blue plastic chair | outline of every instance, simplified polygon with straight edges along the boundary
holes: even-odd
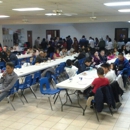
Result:
[[[36,61],[36,56],[33,56],[32,63],[30,64],[34,65]]]
[[[53,59],[53,57],[54,53],[50,53],[50,58]]]
[[[3,73],[6,69],[6,67],[5,67],[1,69]]]
[[[25,80],[23,84],[19,84],[19,88],[21,91],[21,93],[26,101],[28,104],[28,102],[23,92],[24,92],[25,89],[29,88],[35,97],[36,98],[37,98],[34,92],[32,86],[31,88],[32,79],[32,75],[29,75],[25,77]]]
[[[55,71],[55,75],[58,80],[60,81],[61,73],[61,67],[59,66],[57,67],[56,67]]]
[[[30,57],[28,58],[26,58],[26,62],[29,63],[30,63]]]
[[[50,100],[50,96],[53,95],[58,94],[58,96],[60,99],[61,105],[62,103],[59,93],[60,95],[60,90],[58,89],[51,89],[49,82],[47,77],[43,77],[45,78],[41,78],[40,81],[40,90],[41,94],[45,95],[49,95],[48,99],[51,107],[51,110],[53,110],[52,105]],[[43,90],[44,85],[45,87]],[[38,108],[38,103],[37,106]],[[40,103],[40,102],[39,101],[39,103]]]
[[[41,78],[41,72],[39,71],[34,73],[34,78],[32,80],[31,85],[36,85],[34,84],[39,83],[39,79]]]
[[[15,68],[21,68],[21,65],[16,65]]]
[[[5,67],[5,62],[0,62],[0,68],[3,69],[1,68]]]
[[[56,88],[59,89],[61,91],[66,91],[66,95],[68,96],[71,103],[72,103],[72,101],[68,93],[67,89],[61,88]],[[56,85],[58,83],[55,76],[53,75],[51,75],[52,78]],[[54,105],[56,101],[58,97],[57,96],[54,102]],[[54,97],[55,99],[55,96]]]
[[[7,97],[8,101],[11,105],[14,110],[15,110],[15,108],[12,103],[10,99],[10,96],[13,95],[14,95],[13,97],[13,101],[14,99],[15,93],[16,94],[23,104],[24,106],[24,103],[18,93],[19,87],[19,81],[18,79],[12,88],[11,88]]]

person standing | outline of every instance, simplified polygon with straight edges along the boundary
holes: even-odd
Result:
[[[40,41],[40,37],[36,37],[38,38],[36,39],[34,45],[37,50],[39,47]]]
[[[74,37],[74,40],[73,47],[76,53],[77,51],[78,53],[78,41],[76,37]]]

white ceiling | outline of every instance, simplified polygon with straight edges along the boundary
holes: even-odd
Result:
[[[0,19],[0,24],[34,24],[53,23],[78,23],[97,22],[115,22],[130,21],[130,13],[122,13],[118,12],[118,9],[130,8],[130,6],[114,7],[108,7],[103,5],[103,3],[108,2],[114,2],[125,1],[123,0],[3,0],[3,2],[4,3],[0,4],[0,15],[8,15],[11,17],[4,19]],[[45,13],[51,13],[53,9],[54,10],[57,9],[57,5],[58,3],[58,8],[62,10],[64,14],[65,13],[75,13],[79,15],[72,16],[68,17],[70,16],[45,16]],[[25,8],[28,7],[38,7],[46,9],[44,11],[28,12],[20,12],[12,11],[13,8]],[[91,17],[93,12],[97,19],[93,21],[89,18]],[[27,21],[29,22],[24,22]],[[125,0],[127,1],[129,0]]]

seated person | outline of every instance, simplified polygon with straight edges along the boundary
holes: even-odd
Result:
[[[97,51],[94,53],[93,60],[94,64],[95,62],[95,65],[99,65],[101,61]]]
[[[81,72],[91,70],[94,68],[95,68],[95,67],[94,63],[93,63],[91,58],[89,58],[91,57],[87,58],[82,66],[81,70],[83,71]]]
[[[75,52],[74,48],[71,48],[67,53],[68,56],[73,55],[75,53],[74,50]],[[67,52],[67,49],[66,50]]]
[[[47,53],[46,51],[43,51],[43,61],[46,62],[48,60]]]
[[[117,69],[114,63],[111,63],[110,68],[110,69],[114,71],[116,76],[117,76]]]
[[[115,58],[115,56],[111,51],[109,52],[108,53],[107,59],[110,60]]]
[[[14,85],[16,82],[18,78],[17,74],[14,72],[14,64],[10,62],[7,62],[6,65],[6,70],[3,74],[0,80],[0,84],[1,82],[0,87],[0,101],[1,101],[6,97],[8,96],[10,90]]]
[[[45,60],[43,60],[43,55],[44,55],[43,51],[40,51],[39,55],[36,57],[36,62],[34,63],[41,63]]]
[[[100,56],[100,61],[103,63],[107,62],[107,58],[105,54],[105,51],[103,49],[101,52],[100,50],[99,58]]]
[[[9,62],[13,62],[15,66],[17,65],[18,61],[18,59],[16,55],[11,52],[12,51],[7,50],[8,60]]]
[[[33,52],[32,56],[33,55],[34,56],[38,56],[39,55],[39,51],[36,49],[34,49]]]
[[[123,53],[119,53],[118,56],[118,57],[115,62],[114,64],[118,69],[120,72],[117,74],[121,74],[123,79],[124,85],[126,88],[126,83],[127,79],[130,75],[130,68],[129,61],[125,58]]]
[[[115,57],[117,57],[119,53],[115,47],[114,49],[114,53]]]
[[[108,79],[104,77],[104,71],[101,67],[97,69],[97,72],[98,78],[95,78],[93,82],[91,83],[92,91],[90,91],[88,97],[94,96],[98,88],[105,86],[108,86],[109,84],[109,80]],[[85,92],[89,92],[86,90],[85,89],[84,94],[88,94]]]
[[[105,63],[100,66],[103,68],[105,75],[105,76],[109,81],[110,84],[114,81],[116,80],[116,75],[114,71],[110,69],[110,64],[109,63]]]
[[[58,47],[55,51],[55,53],[53,55],[53,59],[57,59],[61,58],[60,53]]]
[[[2,51],[0,53],[0,57],[2,62],[8,62],[8,59],[6,51],[7,51],[7,47],[5,46],[4,46]]]
[[[34,49],[30,48],[26,51],[26,54],[33,54],[33,50]]]
[[[72,77],[76,75],[78,70],[78,68],[72,65],[72,61],[70,59],[66,61],[66,65],[65,69],[69,77]]]
[[[76,57],[75,58],[79,60],[85,58],[86,57],[86,53],[82,51],[84,50],[80,49],[79,51],[79,55]]]
[[[62,48],[60,52],[60,56],[63,57],[67,56],[67,52],[65,48]]]

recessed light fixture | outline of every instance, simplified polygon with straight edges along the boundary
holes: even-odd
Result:
[[[0,3],[3,3],[3,1],[0,1]]]
[[[127,22],[130,23],[130,21]]]
[[[104,3],[105,6],[125,6],[130,5],[130,1],[126,1],[122,2],[114,2],[108,3]]]
[[[51,16],[55,16],[57,14],[55,13],[47,13],[44,15]]]
[[[11,16],[4,15],[0,15],[0,18],[7,18]]]
[[[34,7],[36,8],[21,8],[13,9],[11,10],[18,11],[37,11],[46,10],[42,8]]]
[[[117,10],[120,12],[130,12],[130,9],[120,9],[122,10]]]

